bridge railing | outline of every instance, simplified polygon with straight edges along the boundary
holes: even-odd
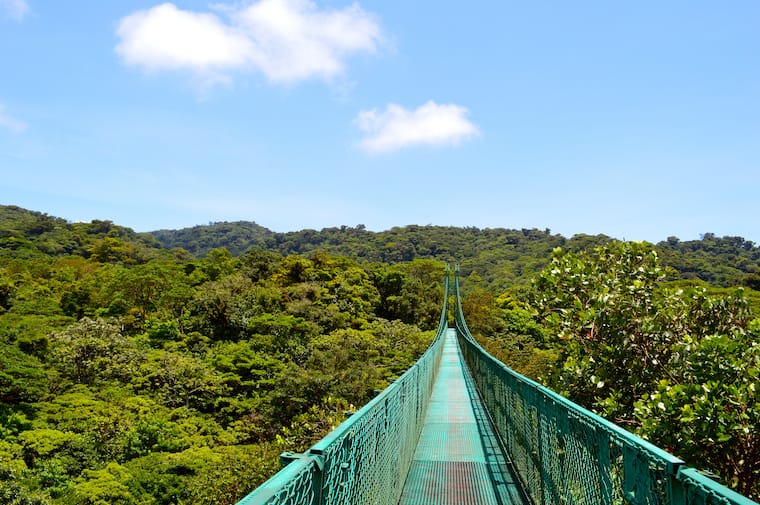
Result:
[[[300,505],[357,505],[361,504],[394,505],[399,500],[425,418],[435,376],[442,354],[444,337],[448,326],[447,302],[449,294],[449,276],[447,272],[444,288],[443,306],[436,337],[424,354],[415,364],[370,402],[303,454],[283,455],[286,460],[291,460],[283,469],[240,501],[237,505],[273,505],[277,504]]]
[[[616,504],[647,505],[661,504],[688,505],[750,505],[755,503],[684,465],[683,461],[635,435],[581,407],[562,396],[515,372],[489,354],[475,341],[466,325],[462,311],[457,268],[454,287],[457,304],[455,319],[462,352],[489,413],[528,497],[534,505],[577,504],[599,505]]]

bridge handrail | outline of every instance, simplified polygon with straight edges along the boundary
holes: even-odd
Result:
[[[284,458],[293,460],[280,471],[240,501],[236,505],[271,505],[280,504],[319,505],[337,503],[348,505],[355,504],[395,504],[399,500],[424,420],[436,370],[442,354],[443,342],[448,326],[449,267],[447,265],[441,314],[436,337],[416,363],[377,396],[303,454],[295,455],[282,454]]]
[[[708,478],[696,470],[685,466],[682,460],[512,370],[485,351],[472,337],[463,315],[459,285],[459,266],[455,270],[454,292],[456,299],[455,322],[463,354],[507,452],[529,498],[535,505],[549,505],[570,503],[591,505],[621,503],[636,505],[662,504],[685,505],[758,505],[751,500]]]

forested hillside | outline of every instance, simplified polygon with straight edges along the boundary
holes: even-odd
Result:
[[[569,238],[545,230],[529,229],[489,229],[410,225],[381,232],[368,231],[361,225],[354,227],[346,226],[276,234],[252,222],[220,223],[174,231],[164,230],[150,233],[168,248],[179,247],[203,257],[210,249],[224,247],[237,256],[251,248],[263,248],[283,254],[301,254],[321,250],[351,257],[358,261],[397,263],[422,258],[459,262],[465,275],[474,274],[469,283],[499,291],[525,284],[549,262],[554,248],[559,247],[569,251],[579,251],[610,243],[614,239],[608,236],[579,234]],[[760,247],[741,237],[718,237],[711,233],[705,233],[700,240],[681,241],[676,237],[669,237],[656,245],[662,264],[676,270],[669,280],[682,279],[702,280],[721,287],[746,285],[760,290]]]
[[[303,450],[410,366],[428,344],[439,317],[443,264],[424,259],[402,265],[359,264],[348,258],[317,251],[307,256],[254,251],[236,258],[224,249],[212,250],[201,260],[185,252],[160,249],[152,239],[106,222],[75,224],[8,206],[2,209],[0,255],[0,504],[116,504],[233,503],[276,470],[281,450]]]
[[[692,465],[718,473],[725,483],[756,498],[760,492],[760,402],[760,293],[755,291],[760,265],[760,250],[743,238],[706,235],[699,241],[682,242],[672,237],[659,244],[621,243],[604,236],[580,235],[567,239],[548,231],[408,226],[374,234],[360,227],[276,234],[251,223],[225,223],[183,231],[169,248],[161,246],[173,233],[140,234],[106,221],[75,223],[14,207],[0,207],[0,503],[45,505],[232,504],[276,470],[280,451],[305,449],[405,370],[428,345],[439,317],[445,261],[462,260],[465,316],[471,329],[490,352],[517,369],[683,457]],[[226,243],[235,250],[208,247]]]
[[[44,256],[76,255],[106,259],[108,255],[118,256],[127,263],[145,261],[155,255],[163,246],[149,234],[138,234],[130,229],[114,225],[111,221],[97,220],[90,223],[69,223],[63,219],[13,206],[0,206],[0,258],[13,258],[17,259]]]
[[[266,240],[274,233],[254,222],[222,222],[176,230],[158,230],[151,233],[162,245],[169,249],[178,248],[184,249],[195,256],[205,256],[211,249],[225,248],[235,256],[240,255],[252,248],[261,248],[266,246]]]

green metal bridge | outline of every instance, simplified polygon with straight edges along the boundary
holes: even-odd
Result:
[[[284,468],[237,504],[242,505],[507,505],[516,504],[745,505],[757,504],[708,478],[679,459],[506,367],[480,347],[469,332],[461,310],[458,267],[454,275],[455,328],[448,328],[450,281],[446,276],[444,301],[437,336],[424,355],[387,389],[303,454],[283,454]]]

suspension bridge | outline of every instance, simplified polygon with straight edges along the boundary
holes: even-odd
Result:
[[[730,490],[672,455],[514,371],[488,354],[472,337],[463,316],[459,287],[459,271],[456,267],[453,286],[455,327],[449,328],[450,275],[446,275],[443,306],[437,335],[427,351],[415,364],[374,399],[303,454],[283,453],[283,469],[240,501],[237,505],[552,505],[568,504],[591,505],[758,505],[753,501]]]

